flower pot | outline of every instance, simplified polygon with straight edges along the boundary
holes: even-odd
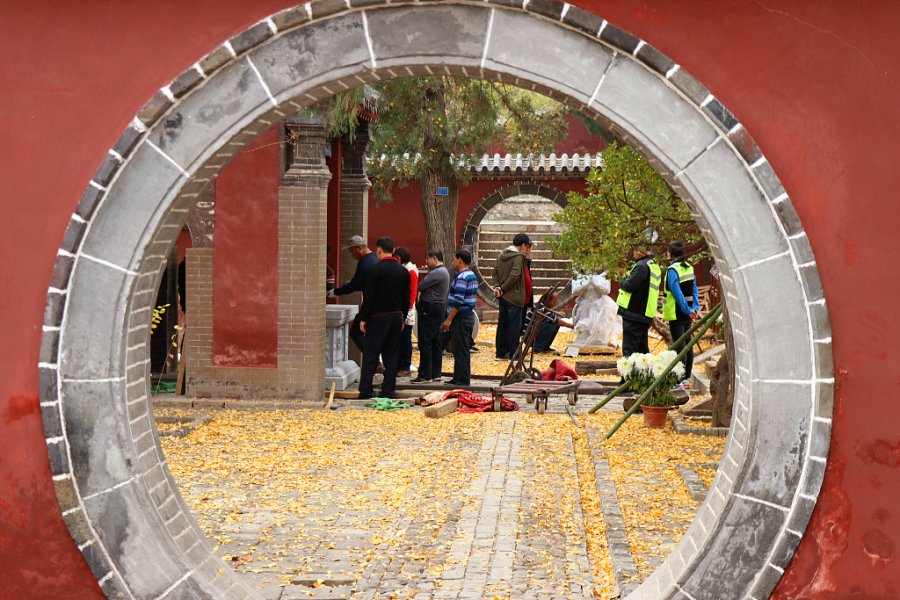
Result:
[[[668,411],[673,407],[665,406],[650,406],[642,405],[643,413],[644,427],[653,428],[661,428],[665,427],[667,415]]]

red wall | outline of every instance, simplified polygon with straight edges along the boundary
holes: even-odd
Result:
[[[403,188],[395,188],[393,192],[393,202],[378,204],[372,191],[369,196],[369,237],[370,247],[374,247],[374,241],[383,236],[393,237],[396,245],[403,245],[409,249],[412,261],[419,266],[424,266],[427,252],[424,219],[420,206],[418,182],[414,182]],[[456,240],[459,240],[469,214],[484,197],[503,186],[509,184],[513,180],[473,180],[466,186],[460,185],[456,232]],[[565,191],[585,191],[584,179],[543,182],[547,185]]]
[[[278,241],[279,131],[277,126],[268,130],[233,159],[216,179],[215,238],[213,258],[213,365],[220,367],[277,367],[278,286]]]
[[[900,121],[895,115],[900,99],[900,3],[791,0],[727,3],[716,0],[575,0],[660,49],[710,89],[751,132],[783,182],[799,214],[816,255],[832,321],[837,386],[832,447],[820,501],[796,557],[779,586],[776,597],[824,600],[851,598],[891,599],[900,596],[900,570],[895,559],[887,564],[872,559],[873,553],[894,554],[900,541],[900,473],[894,458],[900,445],[900,411],[895,410],[900,378],[900,323],[889,315],[900,295],[900,278],[893,276],[884,253],[895,245],[900,214],[894,165],[900,150]],[[9,343],[0,346],[0,589],[9,598],[102,598],[98,588],[65,527],[54,496],[38,403],[37,365],[47,287],[65,227],[93,173],[136,113],[158,90],[228,38],[292,2],[285,0],[158,0],[152,3],[137,0],[60,2],[5,2],[0,9],[0,56],[4,57],[0,87],[0,192],[5,213],[0,222],[0,329]],[[860,302],[862,289],[876,300]]]

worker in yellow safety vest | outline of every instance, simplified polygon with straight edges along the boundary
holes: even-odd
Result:
[[[665,299],[663,309],[663,318],[668,322],[673,341],[681,337],[699,317],[699,306],[698,291],[693,267],[684,261],[684,244],[678,240],[668,245],[668,255],[670,262],[666,275],[665,292]],[[692,346],[683,358],[685,369],[685,377],[676,387],[683,389],[688,388],[690,379],[694,355]],[[685,348],[685,342],[672,349],[679,352]]]
[[[653,258],[647,247],[631,248],[634,264],[628,276],[619,283],[619,290],[617,298],[618,312],[623,322],[623,356],[627,357],[635,353],[649,353],[648,332],[657,310],[661,278],[661,268],[653,262]]]

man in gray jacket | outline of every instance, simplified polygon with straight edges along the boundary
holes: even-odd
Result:
[[[510,360],[518,349],[523,319],[523,308],[527,303],[525,280],[525,265],[526,259],[523,250],[531,241],[527,234],[521,233],[515,236],[511,245],[500,253],[492,274],[495,295],[498,299],[499,311],[496,339],[496,358],[500,360]]]
[[[443,253],[439,250],[430,250],[427,254],[426,263],[430,272],[417,284],[420,296],[416,306],[417,310],[418,343],[420,354],[420,361],[417,379],[412,379],[412,383],[423,383],[441,380],[442,364],[441,325],[446,316],[446,306],[450,283],[450,275],[443,263]]]

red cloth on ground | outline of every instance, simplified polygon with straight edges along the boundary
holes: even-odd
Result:
[[[578,379],[577,373],[564,361],[560,359],[554,359],[549,368],[541,372],[542,380],[547,381],[555,381],[574,380]]]

